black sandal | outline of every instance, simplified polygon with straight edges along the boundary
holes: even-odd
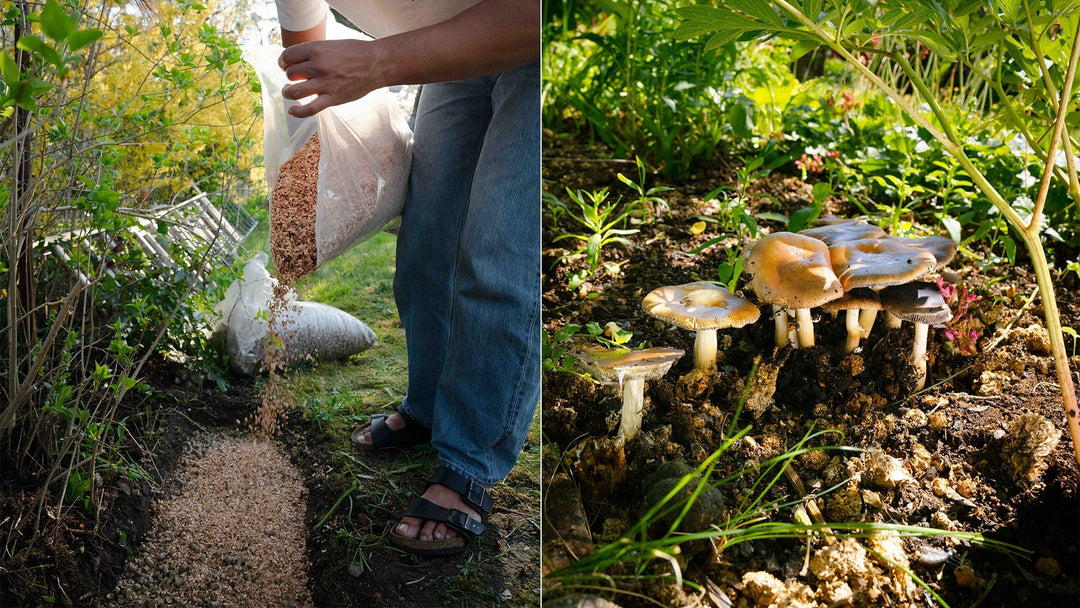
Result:
[[[399,408],[397,412],[405,420],[405,426],[397,430],[392,429],[386,424],[386,420],[389,416],[385,414],[376,414],[371,417],[369,422],[362,425],[354,426],[351,433],[351,439],[353,443],[369,449],[407,448],[431,441],[431,430]],[[372,443],[360,443],[359,438],[366,431],[370,432]]]
[[[392,530],[387,538],[391,545],[406,552],[421,556],[443,556],[462,552],[469,543],[472,538],[481,536],[487,527],[482,522],[469,516],[463,512],[455,509],[443,507],[423,498],[417,498],[402,517],[413,517],[424,520],[443,523],[460,534],[456,537],[423,541],[418,539],[400,535]],[[493,502],[489,492],[480,485],[445,467],[439,467],[434,478],[428,485],[435,484],[443,485],[457,492],[467,505],[484,515],[491,511]]]

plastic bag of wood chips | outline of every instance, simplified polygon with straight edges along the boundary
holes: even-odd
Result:
[[[297,102],[283,99],[280,91],[288,82],[277,62],[283,48],[276,45],[244,50],[244,58],[253,66],[261,81],[264,116],[264,155],[267,179],[271,192],[271,243],[276,273],[288,285],[357,243],[383,229],[393,227],[404,204],[412,155],[412,133],[399,99],[385,89],[377,90],[358,100],[329,108],[306,120],[290,116],[286,110]]]
[[[268,317],[276,281],[266,269],[267,256],[260,252],[245,267],[243,277],[230,285],[223,299],[215,308],[220,318],[211,341],[224,347],[233,370],[242,374],[252,375],[259,372],[265,355],[265,346],[270,329]],[[285,305],[278,309],[275,326],[282,339],[286,361],[292,362],[315,359],[342,359],[377,345],[376,335],[366,324],[346,312],[325,304],[297,300],[295,291],[290,289],[284,299]]]

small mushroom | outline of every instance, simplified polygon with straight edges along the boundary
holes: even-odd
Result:
[[[744,256],[744,267],[751,277],[751,287],[760,299],[773,305],[776,346],[781,347],[787,343],[787,321],[784,309],[796,310],[798,342],[800,348],[814,347],[814,336],[810,309],[843,296],[842,287],[830,264],[829,249],[825,243],[812,237],[788,232],[776,232],[761,238]]]
[[[915,334],[912,356],[917,378],[916,391],[924,389],[927,374],[926,361],[927,342],[929,326],[947,322],[952,319],[952,313],[936,285],[928,282],[915,282],[907,284],[887,287],[879,292],[882,306],[898,319],[914,322]]]
[[[694,359],[696,369],[711,370],[716,369],[717,345],[717,330],[731,327],[736,328],[758,321],[761,311],[750,302],[733,294],[726,288],[702,281],[682,285],[661,287],[650,292],[642,301],[642,308],[649,315],[695,332]]]
[[[607,349],[602,347],[589,347],[574,355],[578,361],[597,381],[607,384],[617,384],[621,387],[623,400],[619,433],[626,440],[632,439],[639,433],[642,421],[645,381],[659,378],[666,374],[674,362],[683,356],[684,351],[672,348],[655,348],[640,350]]]
[[[821,308],[831,311],[838,311],[842,310],[846,312],[845,318],[846,322],[847,336],[844,349],[845,354],[853,352],[858,346],[860,339],[867,337],[869,332],[864,332],[860,322],[860,313],[867,310],[878,311],[882,308],[879,296],[876,292],[868,288],[857,288],[845,293],[843,297],[823,304]]]

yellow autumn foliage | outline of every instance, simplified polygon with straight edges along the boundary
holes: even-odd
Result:
[[[219,0],[205,0],[205,9],[195,4],[165,0],[157,4],[154,14],[130,6],[113,10],[97,55],[99,66],[90,83],[87,111],[122,151],[113,162],[117,189],[132,195],[127,204],[163,203],[191,196],[193,186],[207,192],[240,195],[252,176],[261,181],[261,171],[253,172],[262,125],[257,96],[250,90],[248,66],[240,60],[235,44],[236,25],[225,23],[226,17],[214,12]]]

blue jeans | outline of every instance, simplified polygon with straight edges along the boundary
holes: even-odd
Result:
[[[515,464],[540,399],[540,138],[539,63],[535,63],[483,78],[423,86],[414,126],[414,155],[407,198],[398,235],[394,286],[396,303],[406,336],[409,381],[403,411],[430,428],[440,464],[488,488],[506,476]]]

